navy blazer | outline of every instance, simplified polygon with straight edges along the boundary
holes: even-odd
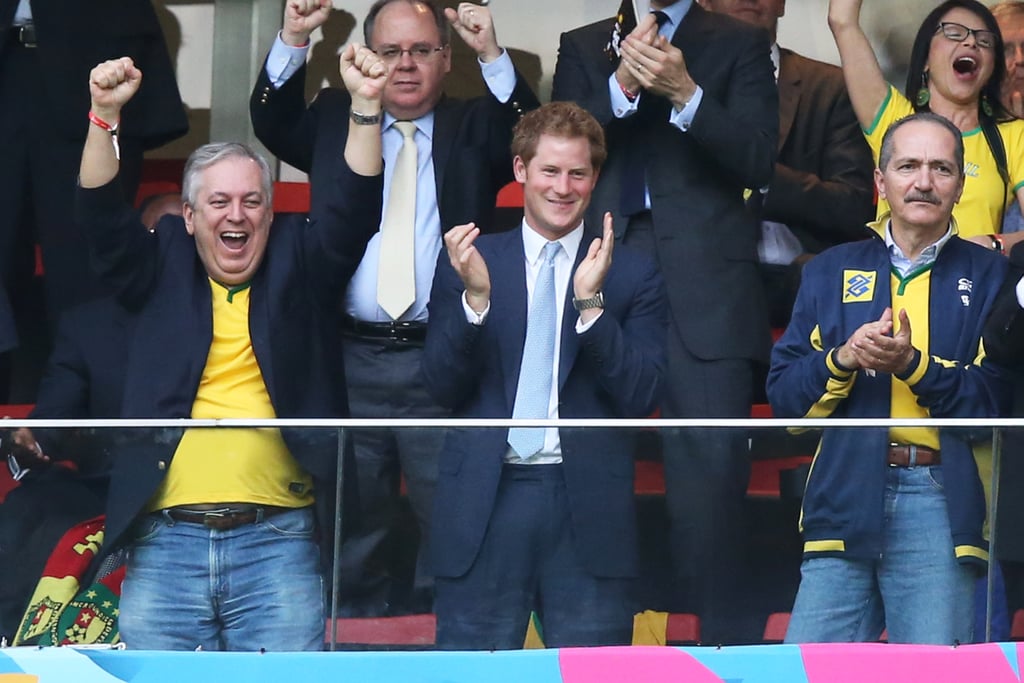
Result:
[[[118,418],[121,412],[126,352],[130,335],[129,315],[112,297],[104,297],[63,311],[58,320],[53,348],[40,381],[37,401],[29,417],[42,419]],[[109,431],[103,427],[92,430],[50,429],[34,430],[34,435],[46,453],[55,459],[75,461],[82,476],[105,481],[109,474],[111,455],[109,451]]]
[[[687,133],[669,123],[670,101],[650,93],[640,94],[640,110],[634,116],[616,119],[611,109],[608,80],[617,67],[604,52],[615,19],[611,18],[562,34],[551,99],[577,102],[604,124],[609,152],[586,216],[589,224],[600,225],[604,212],[611,210],[620,239],[629,221],[621,211],[622,177],[630,168],[626,158],[632,147],[646,159],[654,235],[657,242],[657,258],[667,283],[672,318],[687,349],[700,359],[767,359],[771,341],[756,252],[760,226],[743,204],[744,189],[765,187],[772,180],[778,137],[778,92],[774,81],[767,33],[725,15],[710,13],[694,3],[673,35],[672,44],[682,50],[690,75],[703,90],[703,99]]]
[[[347,417],[338,296],[359,263],[368,240],[378,228],[381,208],[382,176],[362,177],[342,165],[334,179],[336,190],[325,210],[307,220],[297,214],[275,219],[262,263],[251,282],[249,325],[252,345],[277,418]],[[94,266],[130,311],[134,332],[128,344],[122,418],[189,418],[212,340],[212,304],[209,278],[180,216],[164,216],[153,233],[144,230],[135,211],[123,203],[116,181],[97,189],[79,189],[77,216],[90,245]],[[165,430],[127,429],[120,435],[110,486],[107,519],[107,546],[115,544],[161,483],[183,432],[179,427]],[[337,457],[336,430],[285,429],[281,431],[292,455],[313,476],[322,535],[330,542]]]
[[[618,245],[604,285],[605,310],[591,328],[579,336],[574,329],[579,315],[573,310],[571,281],[564,303],[559,370],[559,414],[561,418],[625,418],[649,416],[661,399],[666,362],[664,346],[667,313],[663,281],[652,259]],[[489,317],[481,327],[468,323],[462,305],[463,284],[442,251],[433,283],[423,369],[429,391],[460,418],[511,418],[526,332],[527,302],[524,249],[520,229],[477,238],[476,246],[488,265],[492,286]],[[628,577],[638,573],[633,485],[633,433],[619,429],[560,430],[564,476],[572,508],[572,525],[582,565],[597,576]],[[449,429],[441,456],[433,517],[432,566],[438,576],[457,577],[469,570],[479,550],[493,508],[507,445],[508,429]],[[575,261],[578,266],[595,234],[585,234]]]
[[[513,177],[510,147],[513,126],[525,112],[539,107],[539,101],[520,74],[516,73],[516,83],[509,101],[503,104],[490,95],[467,100],[444,98],[435,106],[432,157],[436,181],[438,206],[442,231],[471,221],[483,226],[493,225],[496,195]],[[338,88],[324,88],[307,109],[304,97],[305,65],[277,90],[272,86],[263,67],[250,98],[250,113],[255,135],[278,158],[311,175],[311,203],[313,211],[334,192],[329,176],[318,173],[318,169],[332,164],[338,149],[342,149],[348,132],[350,101],[348,93]]]

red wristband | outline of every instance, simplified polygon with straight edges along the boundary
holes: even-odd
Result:
[[[93,124],[113,134],[117,132],[119,124],[119,121],[112,124],[109,123],[90,110],[88,114],[89,121]]]
[[[630,91],[620,82],[616,79],[622,93],[630,102],[634,102],[638,98],[639,93],[634,93]]]
[[[112,125],[100,117],[90,110],[88,114],[89,122],[110,133],[116,160],[120,160],[120,151],[118,135],[119,120]]]

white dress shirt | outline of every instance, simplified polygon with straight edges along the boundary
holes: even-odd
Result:
[[[558,382],[560,359],[562,323],[564,316],[564,305],[573,274],[573,266],[583,238],[583,224],[557,240],[562,247],[555,259],[555,273],[556,321],[554,358],[547,418],[558,419]],[[525,259],[524,263],[528,304],[527,319],[542,261],[541,254],[548,240],[528,226],[524,218],[521,228]],[[556,464],[562,461],[559,433],[557,428],[547,428],[545,432],[544,447],[537,453],[524,460],[510,447],[505,456],[505,462],[516,464]],[[490,312],[490,305],[483,313],[478,314],[470,308],[464,292],[462,300],[467,322],[479,325],[485,322]],[[581,334],[591,328],[603,312],[585,324],[577,318],[575,329],[577,334]]]

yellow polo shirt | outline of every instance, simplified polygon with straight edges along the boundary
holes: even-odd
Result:
[[[165,479],[151,500],[148,510],[200,503],[247,503],[296,508],[308,506],[314,501],[312,479],[290,453],[278,429],[190,428],[184,434],[178,446]],[[252,347],[249,331],[249,284],[230,288],[211,280],[213,311],[213,338],[191,413],[192,418],[236,418],[259,419],[276,417],[260,368]]]

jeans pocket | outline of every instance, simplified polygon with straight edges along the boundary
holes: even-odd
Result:
[[[928,477],[931,484],[936,490],[940,492],[944,490],[944,477],[942,468],[936,466],[934,467],[928,467]]]
[[[159,513],[144,515],[133,524],[129,535],[131,544],[135,545],[148,542],[155,538],[166,524]]]
[[[265,519],[262,524],[271,531],[281,536],[295,538],[312,537],[314,529],[313,508],[300,508],[295,510],[284,512]]]

